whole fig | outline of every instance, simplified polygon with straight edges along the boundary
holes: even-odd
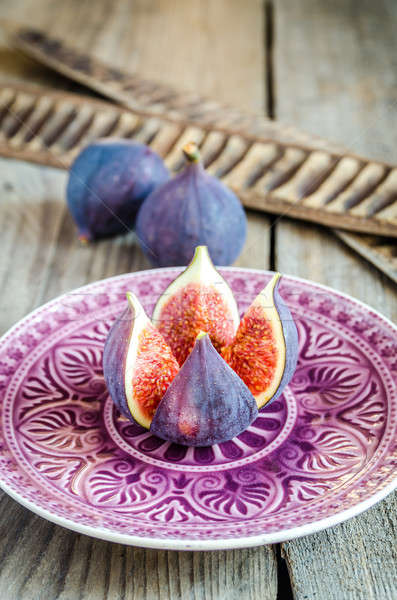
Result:
[[[197,144],[189,143],[183,149],[187,164],[182,172],[152,192],[143,203],[138,215],[136,225],[136,232],[144,252],[156,267],[184,265],[191,261],[196,246],[206,245],[214,263],[221,265],[231,265],[240,254],[246,238],[246,216],[240,202],[234,193],[217,178],[206,173],[201,162]]]
[[[108,138],[89,145],[78,155],[71,167],[66,195],[69,209],[78,227],[79,237],[82,241],[88,241],[130,231],[133,227],[137,213],[143,201],[154,189],[169,179],[169,172],[160,157],[147,146],[130,140]]]

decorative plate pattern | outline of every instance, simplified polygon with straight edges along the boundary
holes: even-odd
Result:
[[[153,547],[192,548],[238,547],[277,541],[316,531],[360,512],[396,487],[397,445],[397,348],[396,327],[368,307],[330,289],[290,277],[283,277],[280,291],[293,313],[299,330],[300,352],[298,367],[290,385],[279,400],[264,408],[250,428],[232,441],[208,448],[187,448],[165,442],[119,415],[107,393],[101,365],[103,343],[111,324],[124,307],[126,290],[135,291],[150,314],[159,295],[180,269],[163,269],[124,275],[95,283],[60,297],[27,316],[0,340],[0,392],[1,396],[0,471],[1,486],[17,500],[43,516],[65,526],[106,539]],[[271,273],[237,269],[223,269],[223,274],[233,289],[242,313],[270,278]]]

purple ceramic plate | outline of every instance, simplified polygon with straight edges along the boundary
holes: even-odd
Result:
[[[164,442],[119,416],[109,398],[103,380],[101,362],[103,344],[110,325],[125,305],[125,291],[133,290],[150,313],[160,293],[178,273],[180,269],[162,269],[124,275],[91,284],[48,303],[19,322],[0,342],[1,429],[0,434],[0,476],[2,488],[20,503],[49,520],[83,533],[117,542],[157,548],[186,549],[234,548],[276,542],[315,532],[357,514],[374,504],[397,486],[397,352],[396,329],[389,321],[358,301],[324,287],[290,277],[283,277],[280,291],[296,318],[300,341],[300,356],[296,374],[283,396],[261,412],[254,424],[236,439],[210,448],[187,448]],[[239,269],[221,270],[232,287],[242,312],[270,278],[270,273]]]

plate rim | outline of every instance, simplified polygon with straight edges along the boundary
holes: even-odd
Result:
[[[0,469],[0,488],[14,500],[35,514],[51,522],[70,530],[102,540],[133,546],[163,550],[196,550],[200,551],[245,548],[288,541],[297,538],[319,532],[325,529],[339,524],[366,511],[397,489],[397,476],[382,489],[376,492],[370,497],[344,510],[327,517],[299,526],[275,532],[232,538],[190,540],[174,537],[167,538],[145,537],[136,535],[113,532],[106,528],[89,526],[57,515],[37,505],[16,492],[4,481]],[[20,325],[26,320],[72,293],[77,293],[89,287],[107,282],[121,280],[133,276],[180,271],[185,268],[176,266],[123,273],[94,281],[62,293],[31,311],[20,319],[0,337],[0,348]],[[337,295],[370,312],[372,316],[389,326],[397,333],[397,326],[387,317],[366,303],[346,293],[326,285],[300,277],[283,273],[286,279],[307,284],[321,290],[325,290]],[[256,274],[270,275],[275,272],[271,270],[238,267],[228,267],[216,266],[220,270],[226,272],[248,272]]]

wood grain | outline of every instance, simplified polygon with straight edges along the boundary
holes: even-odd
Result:
[[[141,69],[150,76],[211,95],[222,94],[222,99],[256,110],[264,105],[264,81],[263,6],[258,2],[187,3],[155,0],[151,2],[97,1],[95,11],[88,0],[55,3],[50,0],[16,0],[2,5],[3,16],[43,27],[59,36],[67,36],[83,50],[92,50],[100,59],[116,61],[119,68]],[[0,596],[6,600],[116,598],[227,598],[276,599],[277,589],[275,550],[266,546],[245,551],[198,553],[159,552],[130,548],[95,540],[52,525],[36,517],[3,495],[0,502],[0,550],[3,559],[0,566]],[[109,275],[147,266],[135,244],[133,234],[81,249],[76,243],[74,228],[63,201],[65,174],[53,170],[2,159],[1,247],[13,257],[0,273],[6,311],[2,311],[1,327],[5,329],[37,304],[75,286]],[[395,502],[393,497],[363,516],[330,531],[283,545],[297,598],[393,598],[395,526],[390,514]],[[283,222],[274,224],[277,268],[311,277],[349,291],[391,317],[395,312],[395,292],[374,270],[365,266],[339,243],[316,227]],[[289,50],[276,60],[277,101],[284,92],[299,98],[294,77],[298,77],[290,26],[306,18],[311,27],[324,27],[315,37],[326,36],[327,22],[319,25],[312,13],[321,13],[320,3],[306,4],[301,10],[290,2],[284,4],[284,22],[278,21],[276,44],[286,44]],[[270,255],[269,221],[259,213],[249,213],[249,241],[239,264],[261,268],[269,267]],[[304,106],[296,113],[279,109],[287,120],[299,119],[305,127]],[[42,71],[42,81],[62,83],[52,73]],[[221,40],[229,16],[233,24],[228,31],[227,43]],[[191,49],[186,58],[180,48],[183,42]],[[233,70],[227,56],[233,43]],[[222,83],[225,71],[232,72],[227,85]],[[351,16],[346,36],[355,31]],[[310,109],[321,106],[320,95]],[[313,32],[305,30],[306,41],[310,40]],[[376,554],[386,557],[379,565]],[[384,135],[394,135],[385,125]]]
[[[327,136],[332,134],[342,144],[347,144],[367,154],[395,155],[395,130],[387,126],[391,116],[387,106],[395,91],[395,70],[387,68],[393,43],[392,31],[397,15],[396,7],[386,2],[361,4],[358,13],[353,2],[304,0],[298,4],[280,0],[275,6],[275,34],[279,42],[275,50],[276,99],[276,117],[290,119],[306,129]],[[291,578],[294,596],[297,600],[310,599],[354,600],[372,598],[378,600],[396,598],[396,515],[397,500],[395,495],[363,515],[330,530],[284,544],[282,550]],[[314,227],[301,227],[295,223],[280,221],[276,226],[276,265],[281,270],[325,283],[364,301],[395,321],[397,317],[396,288],[377,272],[364,264],[329,233]]]
[[[335,151],[335,144],[326,143],[282,124],[226,108],[213,101],[201,102],[192,99],[194,93],[173,92],[162,90],[158,81],[152,83],[135,76],[133,86],[130,74],[107,66],[79,51],[67,44],[52,41],[39,30],[13,25],[6,21],[5,28],[14,46],[54,68],[54,72],[59,71],[131,107],[150,108],[155,111],[182,112],[186,116],[186,108],[193,104],[194,108],[191,118],[201,121],[224,123],[229,119],[234,127],[240,127],[244,122],[244,132],[260,133],[275,140],[300,143]],[[372,236],[359,236],[336,230],[335,234],[348,245],[389,276],[392,280],[397,281],[396,255],[396,243],[393,239],[385,240]],[[348,184],[357,172],[366,185],[366,169],[352,159],[348,158],[337,164],[334,175],[322,182],[318,189],[315,175],[309,170],[309,184],[304,186],[312,190],[305,202],[310,206],[327,203],[344,184]],[[62,145],[53,145],[55,153],[45,151],[39,141],[33,152],[25,143],[26,131],[42,117],[43,112],[39,102],[39,110],[30,115],[26,123],[19,131],[15,122],[11,126],[18,131],[10,140],[8,134],[0,147],[0,153],[45,163],[57,164]],[[73,131],[72,135],[65,134],[68,147],[62,154],[63,165],[67,166],[81,145],[103,132],[111,133],[115,119],[99,119],[91,114],[85,120],[76,116],[67,128]],[[394,210],[390,203],[395,194],[393,181],[396,177],[392,174],[380,188],[353,209],[361,215],[383,207],[389,215]],[[248,153],[248,157],[257,157],[256,164],[249,160],[243,160],[236,170],[252,178],[247,168],[252,167],[256,179],[264,163],[263,155],[270,154],[257,145]],[[153,143],[158,147],[158,138],[162,139],[163,145],[155,150],[162,152],[168,135],[162,136],[162,130]],[[239,180],[233,175],[227,179],[230,186],[239,185]],[[57,50],[58,58],[54,58],[54,52],[43,52],[49,45]],[[16,71],[23,74],[26,61],[22,59],[22,63]],[[341,194],[345,202],[352,203],[347,192]],[[269,88],[268,104],[273,102],[272,89]],[[272,174],[267,173],[264,180],[274,181]],[[81,136],[82,126],[89,130],[87,135]],[[10,52],[6,58],[15,60],[15,53]],[[171,99],[171,107],[164,105],[164,100]],[[143,88],[143,97],[135,94]],[[99,121],[99,128],[90,126]],[[118,128],[118,135],[127,133]],[[355,190],[353,197],[356,203],[357,194]],[[215,136],[222,137],[221,133],[215,132]],[[309,166],[306,160],[303,171]],[[72,80],[68,80],[68,85],[73,86]],[[249,69],[245,69],[245,75],[249,75]],[[78,144],[76,148],[76,131]],[[266,7],[271,9],[270,3]]]
[[[126,547],[81,536],[38,518],[3,494],[0,504],[0,549],[3,559],[0,566],[0,597],[6,600],[95,600],[99,598],[148,600],[167,599],[224,599],[275,600],[277,592],[277,564],[274,548],[268,547],[222,552],[195,553],[164,552]],[[89,0],[78,0],[60,4],[47,0],[15,0],[2,6],[2,16],[31,22],[69,38],[83,49],[93,51],[105,58],[116,58],[120,67],[127,69],[137,65],[164,78],[174,76],[174,82],[202,89],[210,95],[220,88],[239,105],[262,107],[264,103],[263,68],[263,27],[261,3],[255,1],[244,7],[237,1],[216,3],[218,7],[199,7],[198,3],[154,1],[150,3],[100,0],[93,5]],[[138,270],[149,266],[136,244],[133,234],[81,248],[77,243],[75,227],[64,204],[65,172],[1,158],[0,182],[1,186],[0,221],[2,232],[0,246],[11,258],[1,264],[0,279],[4,309],[1,313],[1,331],[5,330],[28,311],[62,292],[91,281],[119,273]],[[249,214],[249,238],[256,243],[247,245],[237,264],[268,269],[270,250],[269,220],[262,214]],[[244,80],[244,87],[236,86],[231,78],[224,88],[219,78],[229,68],[228,47],[232,38],[242,62],[234,70],[235,76]],[[226,14],[231,18],[230,37],[223,40],[220,34]],[[180,43],[187,43],[192,54],[180,53]],[[203,31],[212,54],[202,48]],[[249,44],[239,32],[250,30]],[[163,67],[169,60],[171,74]],[[205,87],[201,80],[205,64]],[[48,83],[53,82],[52,74],[48,72]],[[245,81],[246,67],[250,75]]]
[[[232,126],[236,129],[243,127],[246,133],[267,138],[275,135],[281,141],[286,143],[293,141],[321,149],[326,145],[337,151],[337,147],[314,136],[308,136],[303,132],[264,118],[260,113],[251,111],[241,112],[241,106],[249,105],[246,98],[238,109],[230,104],[231,100],[230,95],[225,103],[205,97],[193,91],[185,90],[178,85],[174,88],[168,84],[162,83],[164,68],[172,75],[173,57],[166,53],[167,65],[163,65],[164,59],[159,57],[157,45],[153,48],[156,55],[158,78],[148,79],[147,75],[131,74],[131,70],[116,69],[113,59],[111,64],[100,60],[91,52],[84,52],[64,39],[54,36],[48,32],[8,21],[2,21],[1,26],[7,37],[8,43],[23,54],[66,76],[69,80],[76,81],[130,109],[139,111],[145,109],[152,114],[165,115],[171,118],[186,120],[210,126],[220,122],[226,127]],[[186,64],[189,64],[189,57],[192,52],[197,62],[202,55],[202,41],[196,49],[189,44],[184,50]],[[161,25],[160,21],[151,23],[152,38],[158,41]],[[237,45],[229,43],[230,52],[228,58],[233,65],[233,59],[240,60],[239,56],[233,56]],[[200,24],[200,8],[187,10],[194,13]],[[244,79],[251,76],[251,65],[246,65]],[[208,17],[215,10],[216,4],[209,4]],[[216,36],[209,30],[208,35],[216,46]],[[177,0],[178,13],[187,11]],[[229,32],[234,31],[232,26],[226,30],[222,37],[227,38]],[[233,10],[228,16],[228,21],[233,21],[234,15]],[[206,78],[207,69],[202,69],[203,77]],[[192,15],[187,15],[187,23],[191,20]],[[252,24],[246,19],[248,28]]]
[[[0,596],[6,600],[22,599],[31,600],[97,600],[101,598],[115,600],[190,600],[225,599],[238,600],[242,598],[249,600],[275,598],[272,581],[276,581],[275,562],[269,572],[269,555],[271,550],[267,548],[208,552],[182,552],[147,550],[110,543],[74,533],[49,523],[25,510],[19,505],[3,496],[0,502],[0,518],[11,523],[4,532],[0,586]],[[264,580],[268,589],[263,589]]]
[[[397,570],[396,566],[397,560],[396,541],[397,529],[394,517],[396,504],[394,497],[383,501],[380,509],[372,509],[361,516],[318,535],[295,542],[283,545],[283,554],[289,566],[295,598],[302,598],[336,600],[358,600],[362,599],[381,600],[394,600],[397,596],[396,590]]]
[[[49,36],[45,31],[6,24],[11,42],[17,48],[56,70],[108,96],[129,108],[141,119],[158,116],[158,128],[153,127],[152,136],[160,135],[163,129],[169,126],[163,115],[181,124],[180,137],[173,141],[177,149],[186,132],[194,129],[200,141],[204,140],[209,131],[225,137],[219,160],[228,155],[229,144],[235,149],[223,170],[212,164],[208,169],[221,177],[237,192],[246,207],[308,220],[340,228],[392,236],[397,236],[397,169],[391,164],[372,161],[344,152],[334,150],[331,143],[303,136],[297,132],[290,133],[289,128],[227,107],[219,103],[164,87],[162,83],[129,76],[126,72],[115,69],[94,59],[91,54],[80,53],[62,39]],[[56,120],[53,137],[43,140],[41,130],[29,144],[11,145],[24,118],[34,118],[36,102],[25,94],[12,97],[12,89],[3,91],[4,100],[5,126],[0,145],[0,152],[53,164],[58,158],[54,150],[59,129],[62,135],[68,136],[68,146],[61,142],[58,149],[67,164],[86,140],[85,131],[89,131],[97,116],[83,115],[72,98],[56,101],[53,113],[46,120]],[[75,134],[66,134],[64,128],[78,131],[77,145],[74,141]],[[29,151],[36,142],[35,153]]]
[[[359,234],[348,233],[341,230],[334,230],[334,233],[349,246],[388,276],[392,280],[397,284],[397,245],[396,240],[388,238],[376,236],[367,236]]]

